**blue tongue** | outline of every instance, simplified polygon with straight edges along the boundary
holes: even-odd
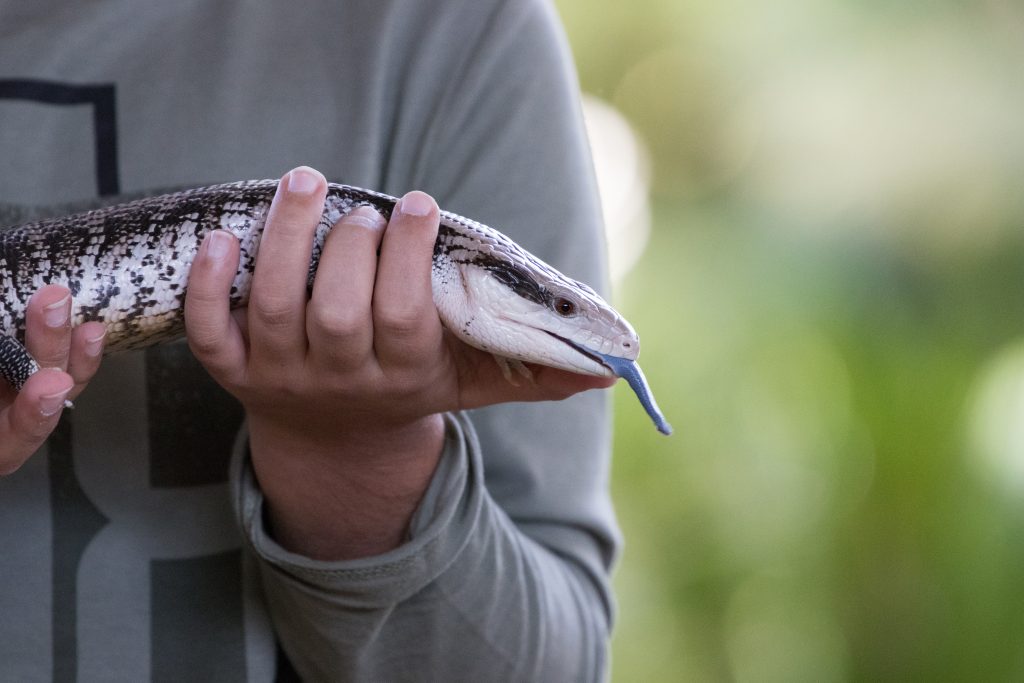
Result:
[[[655,400],[644,375],[638,364],[634,361],[618,357],[602,354],[580,347],[580,350],[587,354],[600,359],[606,365],[618,376],[625,379],[636,395],[649,416],[650,416],[659,432],[669,436],[672,432],[672,428],[661,412]]]

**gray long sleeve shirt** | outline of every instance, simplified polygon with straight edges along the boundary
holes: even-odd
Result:
[[[590,681],[603,679],[611,608],[608,574],[618,543],[607,487],[609,437],[605,395],[592,391],[560,403],[510,404],[447,417],[447,440],[440,466],[412,523],[409,542],[386,555],[345,562],[319,562],[287,552],[263,526],[262,497],[245,456],[241,409],[208,378],[181,343],[107,358],[99,374],[43,449],[0,485],[0,681],[270,680],[294,668],[304,679],[342,681]],[[552,10],[544,0],[337,1],[300,3],[193,0],[165,3],[0,0],[0,219],[94,197],[277,175],[297,164],[313,165],[334,180],[399,194],[414,187],[430,192],[446,208],[493,225],[574,278],[602,285],[600,221],[570,60]]]

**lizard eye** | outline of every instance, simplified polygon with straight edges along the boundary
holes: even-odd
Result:
[[[555,312],[562,316],[567,317],[574,315],[577,309],[576,305],[571,301],[565,298],[556,298],[553,303],[553,308]]]

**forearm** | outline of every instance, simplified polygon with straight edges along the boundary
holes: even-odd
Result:
[[[408,536],[408,524],[429,484],[442,450],[445,428],[441,415],[432,415],[403,426],[342,428],[328,440],[300,433],[292,426],[250,416],[250,451],[255,473],[266,499],[266,512],[272,535],[286,549],[318,560],[343,560],[382,554],[402,544]]]
[[[410,525],[408,541],[386,554],[351,561],[323,562],[285,551],[267,532],[264,523],[265,499],[254,485],[251,468],[241,467],[237,500],[240,519],[261,564],[262,582],[277,633],[293,665],[306,680],[337,680],[340,671],[351,680],[601,680],[610,617],[596,576],[581,559],[593,553],[594,538],[580,527],[561,530],[556,553],[525,536],[495,502],[484,486],[479,441],[464,415],[448,415],[444,452],[425,496]]]

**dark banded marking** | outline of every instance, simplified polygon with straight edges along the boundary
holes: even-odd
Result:
[[[543,286],[526,270],[506,260],[501,259],[488,254],[479,254],[464,262],[488,270],[498,281],[507,287],[518,296],[540,305],[549,306],[553,298],[552,294]]]

